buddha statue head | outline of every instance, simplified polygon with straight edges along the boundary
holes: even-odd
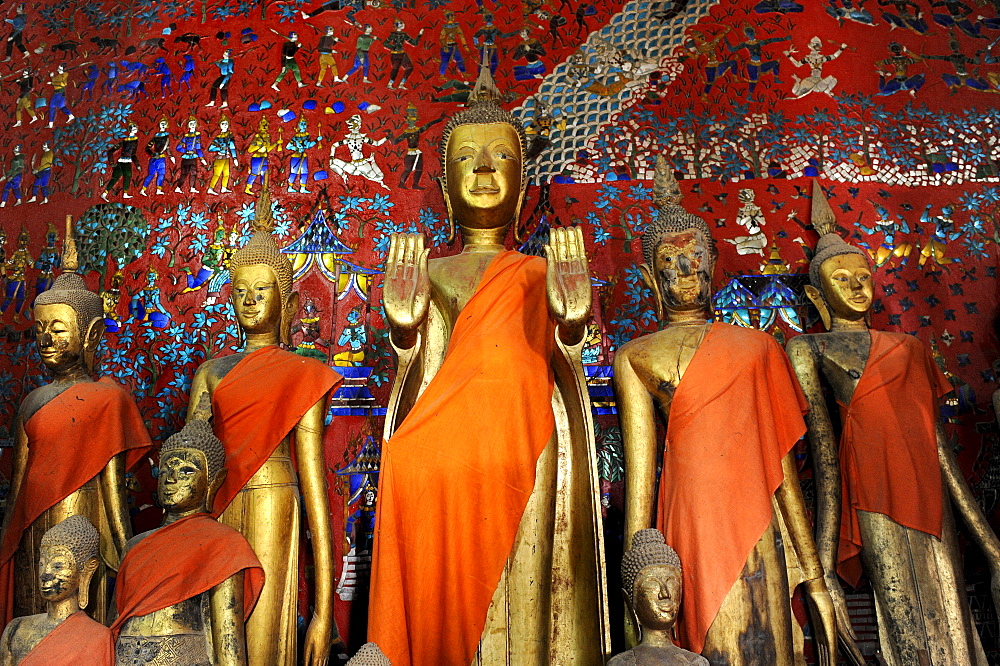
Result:
[[[814,181],[812,198],[811,219],[814,227],[820,235],[809,268],[810,284],[805,287],[807,296],[819,312],[825,328],[829,330],[838,324],[852,323],[859,326],[867,325],[873,301],[873,290],[872,272],[866,255],[862,250],[845,242],[836,231],[836,222],[832,210],[818,181]]]
[[[168,438],[161,447],[159,463],[158,486],[158,501],[168,517],[176,517],[199,512],[210,512],[217,492],[227,476],[225,465],[226,454],[222,443],[215,435],[208,421],[196,418],[189,421],[181,431]]]
[[[513,221],[517,235],[517,224],[526,189],[525,160],[526,139],[522,123],[499,104],[501,96],[493,80],[487,64],[480,69],[479,77],[470,95],[468,108],[452,116],[445,126],[441,141],[442,173],[441,184],[451,229],[449,240],[453,239],[455,223],[461,228],[466,242],[478,232],[492,231],[493,242],[499,242]]]
[[[682,573],[680,560],[676,552],[666,544],[663,536],[657,529],[642,529],[633,536],[631,547],[625,552],[622,562],[622,579],[624,596],[637,624],[642,630],[642,637],[644,644],[655,634],[669,639],[671,630],[676,622],[680,608],[682,592]]]
[[[80,610],[86,608],[89,602],[88,596],[91,579],[98,567],[100,537],[98,531],[84,516],[74,515],[62,521],[45,532],[40,543],[39,578],[40,594],[48,605],[74,599]]]
[[[664,157],[659,155],[656,163],[653,198],[658,210],[656,219],[648,225],[642,235],[642,249],[645,263],[639,268],[656,301],[658,317],[662,321],[665,315],[681,318],[710,317],[712,276],[718,252],[709,227],[703,219],[687,212],[680,204],[683,195]]]
[[[299,306],[299,294],[292,291],[293,273],[291,262],[279,249],[272,234],[273,220],[266,175],[264,187],[257,205],[253,224],[254,234],[245,246],[234,253],[230,263],[231,283],[231,302],[239,324],[248,338],[256,336],[273,344],[279,342],[291,344],[291,324]]]
[[[391,666],[390,660],[375,643],[365,643],[358,651],[347,663],[347,666]]]
[[[71,222],[67,219],[67,232],[62,262],[63,273],[55,279],[51,288],[38,295],[33,306],[36,346],[44,366],[58,378],[87,375],[93,375],[95,354],[105,330],[103,299],[97,294],[87,288],[82,276],[74,272],[78,267],[75,243],[72,234]]]

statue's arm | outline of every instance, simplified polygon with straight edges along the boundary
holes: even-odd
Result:
[[[625,548],[630,546],[632,536],[638,531],[650,527],[653,523],[656,462],[656,434],[655,409],[652,397],[633,368],[626,349],[621,349],[614,359],[614,374],[617,408],[619,413],[622,431],[625,463]]]
[[[295,435],[296,455],[300,487],[305,505],[315,564],[314,614],[307,631],[303,663],[307,666],[319,666],[326,664],[334,630],[334,563],[333,540],[323,446],[323,419],[326,400],[325,395],[307,411],[296,426]]]
[[[240,571],[209,590],[212,642],[215,659],[213,663],[219,666],[247,666],[245,626],[243,614],[244,606],[244,572]]]
[[[790,340],[787,346],[787,352],[796,375],[809,404],[809,411],[805,417],[808,428],[808,438],[813,464],[816,486],[817,508],[815,541],[821,563],[826,572],[835,572],[841,516],[841,477],[837,444],[830,416],[823,395],[818,357],[807,338],[800,336]]]
[[[208,381],[208,371],[207,364],[202,364],[197,370],[193,378],[189,394],[189,403],[186,418],[186,423],[196,418],[207,420],[211,419],[211,399],[203,400],[201,396],[210,396]]]
[[[123,556],[125,545],[131,537],[131,533],[124,482],[125,468],[125,453],[120,453],[111,459],[100,475],[99,481],[106,515],[111,532],[112,541],[114,549],[118,556],[118,561],[108,563],[111,568],[116,570]]]
[[[939,458],[947,491],[966,523],[973,539],[986,556],[993,574],[993,595],[996,606],[1000,610],[1000,542],[990,525],[965,478],[954,453],[949,447],[942,424],[938,421],[936,430]]]
[[[790,452],[782,458],[783,480],[775,494],[775,504],[780,512],[793,548],[797,556],[804,579],[804,586],[810,602],[810,610],[818,651],[818,663],[822,666],[832,666],[837,663],[838,624],[836,607],[828,588],[812,534],[810,523],[796,468],[794,452]],[[848,626],[840,628],[846,633],[841,639],[853,643]]]
[[[13,450],[12,473],[6,508],[3,521],[3,526],[0,536],[6,532],[10,520],[13,513],[12,509],[16,500],[26,472],[26,466],[28,454],[28,439],[22,423],[18,416],[16,427],[16,437]]]

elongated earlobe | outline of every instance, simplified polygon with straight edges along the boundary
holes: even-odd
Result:
[[[821,292],[816,288],[811,285],[806,285],[804,288],[806,295],[816,308],[820,315],[820,317],[826,330],[830,330],[832,322],[831,314],[828,306],[825,301]]]

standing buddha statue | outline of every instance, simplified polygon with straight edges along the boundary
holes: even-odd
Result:
[[[64,270],[50,289],[38,295],[33,308],[35,342],[43,365],[53,376],[52,381],[31,391],[22,402],[16,419],[12,478],[0,545],[0,605],[4,624],[13,617],[41,613],[45,606],[36,593],[40,544],[45,531],[73,515],[82,515],[98,528],[101,538],[101,563],[92,579],[90,612],[97,621],[104,621],[108,601],[105,565],[117,570],[121,552],[131,534],[124,484],[124,473],[137,463],[151,444],[145,425],[130,395],[108,378],[94,379],[95,354],[105,330],[103,299],[87,288],[82,277],[75,272],[78,263],[69,219],[63,261]]]
[[[602,664],[607,654],[608,638],[600,507],[589,400],[582,372],[581,354],[591,302],[591,285],[580,229],[553,229],[544,259],[506,249],[504,241],[512,225],[517,225],[525,191],[524,135],[521,123],[501,106],[488,67],[482,69],[468,108],[449,119],[441,141],[444,200],[453,229],[457,224],[464,246],[459,255],[429,260],[422,235],[398,233],[391,238],[383,300],[398,364],[387,415],[379,485],[369,620],[369,640],[376,642],[395,666],[457,664]]]
[[[818,183],[813,183],[812,224],[821,235],[810,265],[807,295],[817,308],[828,332],[794,337],[786,347],[810,406],[807,422],[816,478],[817,502],[816,543],[831,588],[838,587],[837,574],[856,586],[863,570],[873,588],[878,611],[881,654],[888,666],[964,664],[983,666],[987,663],[966,595],[951,503],[960,510],[973,541],[982,548],[992,573],[994,604],[1000,602],[1000,544],[977,503],[946,440],[939,418],[938,400],[953,389],[923,344],[914,335],[870,330],[868,321],[873,300],[873,273],[863,250],[847,244],[835,231],[835,217]],[[840,406],[839,445],[822,390],[827,386]]]
[[[327,399],[343,378],[319,361],[281,349],[278,343],[290,344],[290,328],[299,304],[298,293],[292,291],[292,265],[273,240],[271,204],[266,185],[256,207],[253,238],[230,259],[231,301],[239,325],[246,338],[245,351],[208,360],[199,367],[193,379],[188,419],[212,417],[214,429],[226,448],[228,475],[216,497],[213,512],[221,522],[242,532],[258,555],[266,575],[264,590],[246,626],[249,666],[295,666],[296,662],[300,524],[300,492],[305,506],[315,565],[314,614],[309,623],[304,646],[304,665],[319,666],[327,661],[333,634],[334,565],[332,528],[323,449],[324,410]],[[201,401],[204,392],[211,400]]]
[[[679,646],[705,656],[712,665],[768,664],[790,666],[796,662],[790,602],[789,569],[800,568],[816,620],[813,625],[821,664],[835,663],[836,624],[832,603],[824,582],[795,468],[793,446],[805,432],[805,401],[779,344],[767,333],[712,321],[711,282],[717,251],[708,224],[680,207],[681,192],[663,157],[657,159],[654,193],[660,212],[641,237],[645,262],[639,268],[654,296],[663,330],[628,342],[615,355],[614,372],[625,451],[626,547],[638,531],[656,525],[684,562],[684,601],[679,626]],[[662,460],[657,460],[655,405],[667,421],[666,445]],[[657,497],[656,469],[663,462]]]

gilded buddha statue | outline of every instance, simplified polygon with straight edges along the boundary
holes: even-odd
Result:
[[[265,585],[263,568],[246,540],[238,531],[220,523],[210,515],[215,497],[227,478],[226,451],[207,421],[195,419],[165,441],[160,450],[157,498],[165,513],[162,526],[134,537],[128,543],[116,583],[114,611],[118,614],[111,626],[117,666],[245,666],[248,662],[244,623]]]
[[[112,634],[108,628],[92,619],[83,611],[89,604],[90,580],[98,569],[100,554],[100,534],[84,516],[73,515],[46,531],[41,541],[38,587],[47,608],[44,613],[16,618],[7,625],[0,640],[0,666],[48,666],[64,664],[87,664],[93,666],[114,666]]]
[[[994,604],[1000,599],[1000,543],[986,520],[949,447],[939,419],[938,400],[952,388],[923,344],[912,335],[871,330],[868,323],[874,291],[872,270],[863,251],[845,242],[835,231],[835,217],[818,183],[813,184],[812,223],[821,235],[811,262],[807,295],[817,308],[828,332],[794,337],[786,347],[811,408],[807,419],[817,487],[816,543],[831,589],[838,588],[837,573],[856,586],[863,570],[873,588],[878,612],[881,653],[888,666],[974,664],[987,664],[967,599],[951,506],[956,506],[969,527],[968,534],[983,549],[993,575]],[[827,386],[840,407],[839,442],[822,392]]]
[[[323,450],[324,410],[327,398],[343,378],[319,361],[281,349],[279,343],[289,344],[291,325],[298,308],[298,293],[292,291],[292,267],[287,257],[280,252],[272,236],[273,217],[266,187],[257,205],[252,239],[231,257],[231,301],[239,325],[247,340],[244,352],[211,359],[201,365],[193,378],[188,418],[212,418],[215,431],[226,447],[228,476],[215,499],[213,512],[222,522],[239,530],[248,540],[265,568],[266,582],[261,598],[247,624],[248,663],[252,666],[296,666],[300,523],[299,493],[304,500],[315,565],[314,611],[307,630],[303,653],[306,666],[326,664],[335,629],[333,615],[334,581],[333,538]],[[211,400],[200,400],[205,392]]]
[[[663,536],[657,529],[645,528],[633,535],[631,546],[624,554],[622,562],[623,591],[628,609],[632,613],[634,622],[641,630],[641,643],[634,648],[612,659],[607,666],[708,666],[708,662],[704,657],[674,645],[672,632],[678,617],[683,591],[682,566],[676,551],[666,544]]]
[[[800,570],[812,608],[820,664],[831,664],[835,661],[836,622],[832,602],[824,581],[796,471],[792,448],[805,431],[805,401],[779,344],[767,333],[712,321],[711,280],[717,253],[708,224],[680,207],[681,192],[664,159],[657,159],[654,195],[660,213],[641,236],[645,263],[639,267],[654,296],[662,330],[628,342],[615,354],[614,373],[625,451],[626,547],[640,530],[656,525],[684,561],[684,601],[679,624],[679,645],[706,657],[710,663],[731,666],[758,664],[791,666],[796,660],[790,603],[789,570]],[[656,406],[668,423],[663,459],[657,460]],[[663,465],[657,494],[657,464]]]
[[[395,666],[454,664],[602,664],[607,654],[608,636],[600,511],[589,400],[582,372],[581,351],[591,304],[591,287],[580,229],[553,229],[544,259],[505,249],[509,228],[517,225],[525,191],[524,132],[520,122],[498,104],[499,95],[486,67],[481,72],[468,107],[448,120],[441,143],[444,198],[453,232],[457,225],[464,246],[460,254],[429,260],[422,235],[398,233],[391,238],[383,297],[398,368],[387,414],[380,475],[369,618],[369,640],[376,642]]]
[[[16,420],[12,478],[0,545],[0,599],[5,623],[15,616],[40,614],[46,607],[37,594],[39,551],[44,532],[72,515],[82,515],[96,526],[101,536],[101,562],[91,580],[89,613],[103,623],[107,606],[106,565],[116,570],[122,549],[131,535],[124,485],[124,473],[142,458],[151,443],[143,421],[130,395],[109,379],[94,380],[95,354],[105,330],[102,298],[87,288],[82,277],[75,272],[78,263],[69,219],[62,272],[51,288],[37,296],[33,309],[35,343],[44,367],[53,375],[52,381],[31,391],[22,402]]]

